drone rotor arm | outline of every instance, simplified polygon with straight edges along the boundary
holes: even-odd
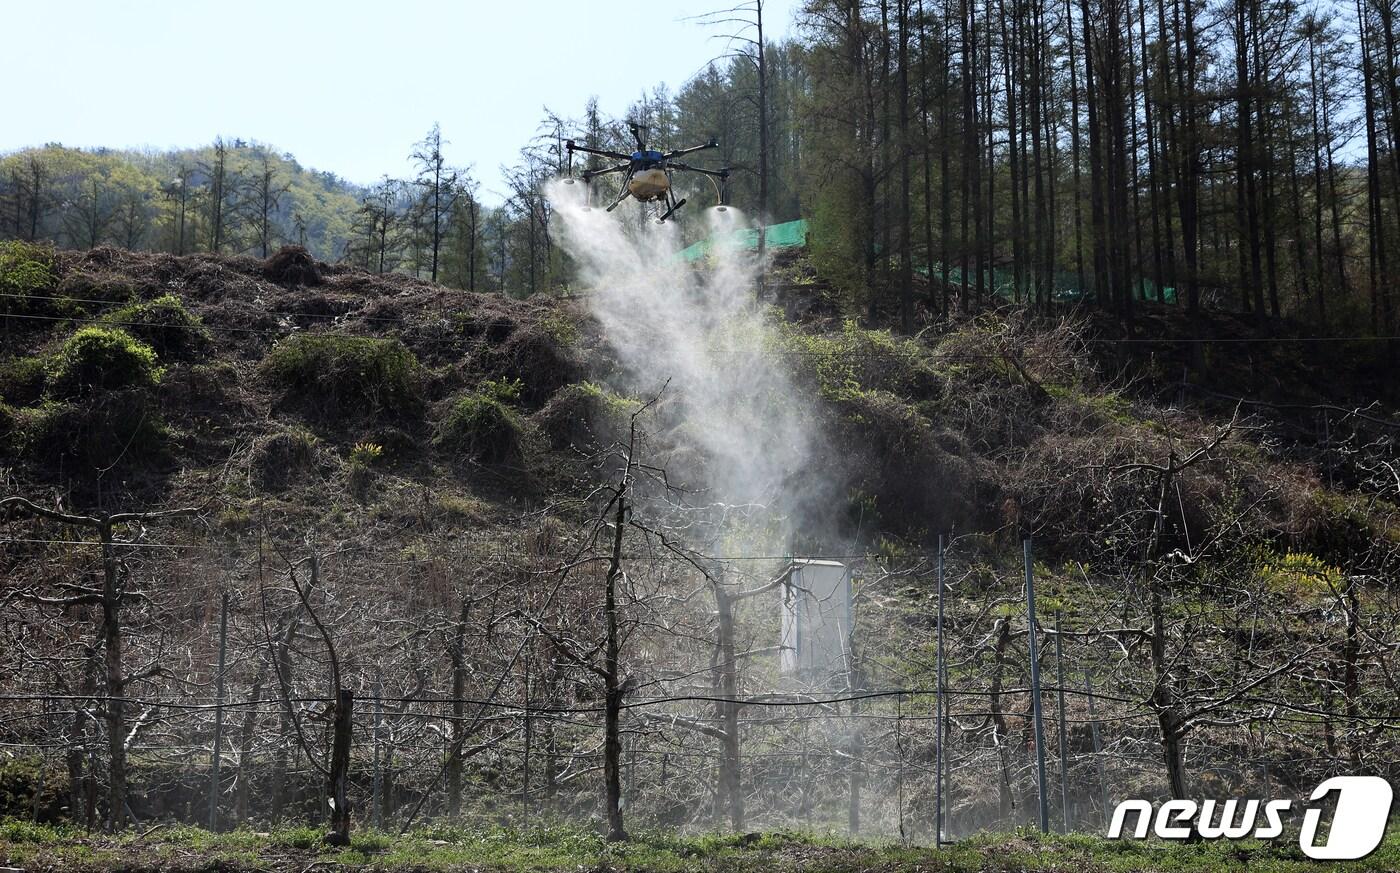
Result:
[[[691,166],[677,161],[668,161],[671,168],[689,172],[693,172],[722,179],[727,179],[730,174],[729,170],[725,169],[721,170],[711,170],[703,168]]]
[[[628,163],[620,164],[616,166],[590,171],[584,171],[581,175],[584,180],[588,181],[599,176],[626,171],[630,169],[630,160]]]
[[[663,160],[669,160],[673,158],[718,147],[718,141],[712,140],[705,144],[676,150],[668,153],[663,156]]]
[[[579,145],[570,140],[566,144],[566,149],[571,152],[575,151],[622,161],[631,161],[631,156],[614,151],[592,148],[587,146]]]

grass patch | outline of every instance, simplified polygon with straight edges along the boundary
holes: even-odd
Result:
[[[135,830],[111,837],[9,820],[0,823],[0,855],[44,869],[81,866],[85,869],[138,871],[167,869],[176,857],[185,865],[235,863],[258,869],[300,871],[315,866],[413,871],[470,869],[532,873],[605,869],[673,873],[695,870],[765,873],[794,870],[850,871],[927,869],[954,873],[1073,870],[1077,873],[1251,871],[1286,873],[1319,870],[1321,865],[1304,857],[1290,837],[1271,842],[1219,841],[1190,845],[1154,840],[1110,841],[1086,834],[1054,835],[1024,829],[1011,833],[977,835],[939,849],[882,842],[861,842],[813,834],[679,834],[642,831],[625,843],[610,844],[594,831],[574,825],[530,828],[427,826],[403,836],[370,830],[356,831],[348,848],[336,849],[324,844],[322,828],[292,827],[261,834],[247,829],[217,834],[181,825],[141,836]],[[1325,867],[1346,870],[1395,870],[1400,862],[1400,839],[1392,834],[1369,859]]]

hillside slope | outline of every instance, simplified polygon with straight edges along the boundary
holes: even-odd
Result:
[[[715,735],[693,726],[715,715],[714,622],[698,568],[714,560],[734,582],[760,584],[785,556],[751,549],[762,533],[702,541],[693,496],[705,477],[680,394],[635,395],[582,299],[521,301],[326,265],[293,248],[268,259],[140,254],[111,248],[55,253],[15,244],[0,253],[5,335],[0,377],[4,493],[80,515],[193,507],[195,518],[123,528],[114,547],[137,598],[126,607],[131,691],[142,699],[128,740],[135,816],[189,820],[198,805],[211,741],[209,710],[220,593],[233,598],[229,693],[255,703],[230,730],[226,822],[321,816],[311,707],[333,678],[387,707],[357,727],[354,803],[366,816],[373,796],[385,815],[513,818],[518,793],[562,816],[593,817],[598,755],[600,592],[605,577],[599,518],[631,420],[641,423],[647,473],[666,470],[628,527],[625,665],[637,696],[630,814],[658,826],[711,827],[727,814],[709,764],[677,770],[679,760],[715,761]],[[795,699],[745,727],[743,788],[756,826],[832,828],[863,804],[867,833],[930,820],[933,727],[907,713],[933,710],[933,608],[940,536],[946,544],[953,760],[951,828],[965,832],[1026,822],[1036,804],[1021,540],[1030,538],[1041,601],[1041,656],[1067,672],[1063,706],[1066,822],[1096,828],[1103,813],[1102,743],[1114,796],[1164,794],[1174,760],[1194,784],[1222,793],[1301,792],[1338,769],[1391,773],[1399,738],[1386,725],[1399,532],[1393,408],[1312,403],[1288,369],[1270,373],[1269,406],[1226,401],[1244,377],[1184,391],[1174,364],[1111,339],[1091,321],[1031,323],[989,312],[909,340],[857,324],[821,300],[821,283],[801,261],[785,264],[780,285],[791,320],[776,323],[773,352],[813,411],[831,525],[790,542],[798,554],[839,556],[856,569],[860,667],[846,688],[881,691],[866,704],[829,709],[814,728]],[[3,523],[9,630],[32,641],[9,654],[8,690],[32,706],[0,721],[5,743],[92,753],[25,759],[46,777],[27,802],[53,819],[101,816],[95,786],[113,778],[78,700],[98,699],[91,663],[98,616],[53,598],[103,570],[91,533],[15,510]],[[738,651],[757,653],[737,689],[762,695],[781,684],[771,659],[777,603],[753,597],[738,615]],[[474,722],[467,707],[500,697],[537,706]],[[46,708],[78,718],[32,722]],[[1093,675],[1098,700],[1078,690]]]

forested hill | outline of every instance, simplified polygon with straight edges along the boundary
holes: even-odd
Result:
[[[375,272],[400,271],[460,288],[530,294],[571,288],[577,280],[559,246],[541,183],[592,164],[569,165],[564,140],[629,152],[634,145],[626,120],[645,124],[650,145],[667,150],[718,139],[719,149],[698,155],[710,168],[729,167],[732,205],[773,222],[808,218],[813,260],[849,307],[873,316],[894,314],[906,334],[956,305],[964,311],[1005,299],[1045,311],[1088,299],[1130,321],[1143,298],[1189,309],[1242,311],[1258,321],[1300,316],[1320,335],[1394,336],[1400,319],[1396,266],[1400,261],[1400,55],[1391,8],[1384,2],[1297,4],[1247,0],[1122,3],[1106,0],[1059,4],[817,0],[804,4],[791,41],[763,46],[747,43],[677,88],[655,87],[614,117],[596,103],[550,108],[535,129],[519,131],[520,158],[499,180],[446,164],[439,146],[445,133],[470,150],[470,120],[449,118],[404,152],[414,166],[408,178],[386,178],[365,192],[239,141],[160,156],[44,148],[0,160],[0,235],[82,249],[101,243],[176,253],[264,254],[265,241],[303,243],[317,256]],[[692,237],[715,194],[705,180],[677,179],[677,190],[691,201],[678,220]],[[478,202],[478,182],[504,197],[498,206]]]
[[[362,190],[332,173],[302,166],[293,155],[254,141],[219,139],[207,146],[169,150],[77,149],[53,143],[0,156],[0,208],[6,213],[0,225],[5,235],[23,239],[50,240],[66,248],[86,249],[109,243],[134,250],[268,254],[287,242],[302,245],[322,259],[335,260],[344,253]]]

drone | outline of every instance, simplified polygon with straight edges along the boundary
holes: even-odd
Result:
[[[727,180],[731,169],[710,170],[683,163],[676,158],[719,146],[718,140],[712,137],[706,144],[665,152],[647,148],[644,134],[647,127],[631,121],[629,127],[638,147],[631,155],[577,144],[572,139],[566,142],[571,164],[573,152],[581,152],[621,162],[613,166],[581,172],[581,178],[586,185],[599,176],[625,172],[620,194],[605,210],[611,212],[629,196],[641,203],[658,202],[663,210],[658,220],[663,223],[688,201],[684,198],[677,200],[672,189],[671,176],[676,170],[698,173],[710,178],[715,187],[720,210],[727,206]]]

